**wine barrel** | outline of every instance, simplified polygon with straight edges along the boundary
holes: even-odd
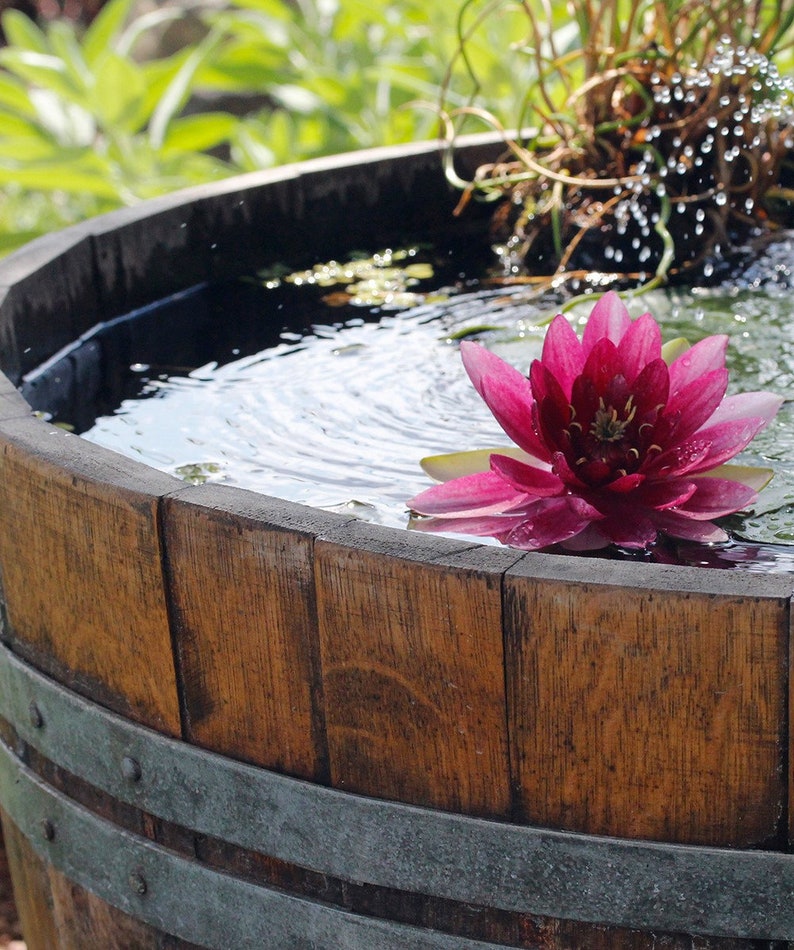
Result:
[[[482,227],[483,215],[455,220],[436,145],[424,144],[317,161],[208,186],[117,212],[38,241],[0,263],[0,563],[3,605],[0,656],[0,808],[20,917],[30,950],[187,947],[372,948],[770,948],[794,939],[794,859],[790,847],[790,577],[523,552],[386,528],[222,485],[193,486],[89,443],[33,414],[48,395],[36,390],[37,368],[57,358],[65,399],[87,399],[113,375],[113,351],[103,349],[94,329],[168,297],[191,304],[190,289],[298,255],[327,260],[352,248],[380,248],[407,234],[435,240],[451,229]],[[471,167],[493,152],[493,144],[476,142],[460,153]],[[80,338],[96,344],[88,359],[69,348]],[[170,332],[155,319],[128,332]]]

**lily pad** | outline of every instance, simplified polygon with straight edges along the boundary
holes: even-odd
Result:
[[[758,514],[753,513],[742,517],[733,517],[726,523],[726,527],[739,539],[760,543],[773,544],[794,545],[794,502],[775,510]]]

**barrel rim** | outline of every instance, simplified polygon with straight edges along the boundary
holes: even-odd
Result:
[[[81,440],[77,459],[69,434],[30,415],[30,408],[16,389],[23,373],[15,358],[17,324],[24,318],[26,296],[35,295],[38,279],[53,286],[44,295],[44,316],[51,321],[63,316],[55,302],[66,301],[64,321],[81,307],[98,319],[119,315],[102,311],[114,297],[105,285],[121,260],[118,243],[126,238],[128,229],[164,217],[170,222],[158,235],[180,233],[190,228],[173,222],[192,213],[209,214],[208,202],[217,213],[217,202],[230,202],[284,188],[300,188],[307,194],[325,194],[336,174],[364,180],[376,169],[398,178],[416,163],[437,162],[439,183],[444,184],[438,143],[432,141],[353,152],[241,175],[146,201],[135,207],[118,210],[33,241],[0,263],[0,439],[22,443],[52,464],[68,469],[75,466],[99,483],[115,486],[125,469],[137,483],[142,494],[154,500],[179,490],[183,482],[106,449]],[[517,576],[608,587],[767,598],[790,598],[793,584],[783,576],[723,569],[588,559],[572,555],[518,552],[516,563],[508,570]],[[196,503],[226,510],[232,516],[247,517],[254,508],[265,523],[271,501],[279,511],[288,504],[295,529],[312,531],[314,510],[298,504],[269,499],[262,508],[263,495],[227,485],[190,487],[188,497]],[[365,549],[398,548],[411,559],[410,546],[415,546],[417,561],[442,559],[450,550],[450,539],[377,526],[359,529],[358,541]],[[488,134],[461,139],[458,157],[474,166],[487,154],[492,153],[499,139]],[[466,549],[479,552],[485,566],[492,546],[465,541]],[[471,555],[471,567],[476,569],[477,555]],[[169,252],[160,245],[158,254]],[[413,539],[406,548],[405,536]]]

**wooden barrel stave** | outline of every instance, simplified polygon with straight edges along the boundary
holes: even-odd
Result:
[[[0,506],[4,513],[0,544],[8,641],[21,653],[74,687],[139,721],[177,736],[181,731],[171,642],[162,577],[162,554],[157,523],[157,492],[179,485],[176,480],[97,449],[88,454],[79,438],[29,417],[0,422]]]
[[[167,554],[168,599],[171,607],[186,739],[201,746],[299,777],[328,783],[327,751],[320,676],[313,560],[315,534],[345,519],[303,508],[303,519],[296,519],[294,506],[253,493],[207,485],[195,487],[164,497],[161,523]],[[250,598],[241,605],[238,592],[250,590]]]
[[[517,565],[505,581],[510,711],[520,793],[519,818],[525,822],[593,833],[711,845],[784,848],[788,837],[787,808],[788,581],[779,577],[753,578],[716,570],[698,578],[698,589],[691,589],[692,573],[664,565],[634,565],[635,587],[608,583],[608,569],[598,564],[590,582],[586,562],[563,558],[576,581],[546,575],[533,556]],[[613,568],[616,582],[623,579],[619,567]]]
[[[315,543],[321,656],[332,785],[350,791],[487,817],[509,818],[511,811],[500,587],[503,570],[518,559],[516,552],[505,550],[478,551],[476,566],[467,564],[470,543],[400,536],[357,522]]]

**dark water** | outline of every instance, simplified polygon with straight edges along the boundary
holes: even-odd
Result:
[[[119,361],[129,370],[97,386],[96,421],[84,405],[77,411],[65,401],[55,415],[80,430],[85,438],[191,481],[218,481],[402,528],[408,523],[404,501],[429,484],[418,463],[426,455],[506,444],[506,439],[462,371],[455,336],[486,325],[479,337],[504,358],[524,370],[540,352],[547,319],[557,309],[551,299],[526,303],[526,290],[471,286],[449,259],[430,276],[417,268],[419,282],[401,286],[321,281],[314,276],[288,284],[282,278],[196,291],[169,304],[177,315],[143,314],[151,328],[166,324],[175,340],[184,336],[180,321],[189,320],[197,346],[176,360],[166,343],[154,346],[127,324]],[[692,342],[712,333],[728,333],[731,391],[770,389],[788,399],[776,419],[739,460],[774,467],[776,476],[762,494],[756,511],[727,522],[736,540],[728,545],[707,546],[687,544],[658,548],[649,557],[692,564],[769,571],[794,571],[794,300],[791,290],[794,244],[783,240],[727,284],[704,289],[656,291],[628,303],[633,316],[648,310],[661,322],[665,339],[684,336]],[[28,385],[37,391],[40,409],[59,363]],[[337,306],[347,290],[364,295],[357,305]],[[396,310],[379,293],[401,294],[397,303],[416,305]],[[586,319],[591,303],[569,312],[572,321]],[[68,357],[77,366],[80,354]]]

